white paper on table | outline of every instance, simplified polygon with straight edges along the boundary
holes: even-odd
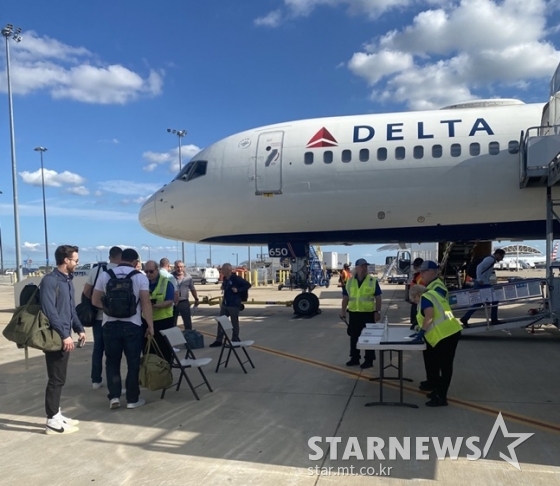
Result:
[[[358,343],[363,344],[380,344],[381,340],[381,336],[377,336],[373,337],[359,337],[358,342]]]
[[[384,329],[384,327],[383,323],[366,323],[366,328],[369,329]]]
[[[363,329],[361,333],[361,336],[366,337],[378,336],[382,336],[384,331],[383,329],[369,329],[365,328],[367,329]]]

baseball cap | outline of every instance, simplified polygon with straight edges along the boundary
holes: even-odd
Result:
[[[420,269],[421,272],[429,270],[437,270],[439,269],[439,265],[436,262],[427,260],[428,261],[425,261],[421,264]]]
[[[369,265],[369,264],[366,259],[360,258],[355,263],[356,268],[358,266],[365,265]]]

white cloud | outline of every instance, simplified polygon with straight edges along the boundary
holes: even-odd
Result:
[[[426,10],[416,15],[411,24],[399,30],[393,30],[364,46],[363,50],[354,54],[347,64],[350,71],[362,78],[372,87],[371,99],[395,101],[406,104],[413,109],[434,109],[451,103],[477,98],[477,91],[484,88],[492,92],[503,86],[512,86],[519,90],[530,88],[532,81],[547,82],[560,60],[560,53],[547,39],[547,9],[552,3],[545,0],[464,0],[457,2],[423,0],[426,6],[440,5],[440,8]]]
[[[418,0],[283,0],[284,6],[254,20],[255,25],[276,28],[286,19],[290,19],[309,16],[316,8],[324,6],[329,7],[346,7],[350,15],[360,15],[365,14],[372,19],[376,19],[384,13],[392,9],[405,7],[414,4]]]
[[[127,196],[140,195],[148,196],[152,194],[162,187],[163,184],[153,183],[144,183],[122,180],[108,180],[110,181],[99,182],[100,186],[104,191]]]
[[[143,157],[149,164],[143,167],[143,171],[150,172],[156,169],[157,165],[168,164],[169,166],[169,172],[176,173],[180,170],[179,157],[179,149],[178,147],[165,152],[156,152],[148,151],[143,153]],[[182,162],[183,166],[194,156],[201,151],[201,148],[193,144],[189,144],[187,145],[182,145],[181,150]]]
[[[102,191],[98,190],[97,189],[94,193],[94,196],[99,197],[103,196],[104,193]]]
[[[138,221],[138,216],[137,212],[132,213],[103,209],[103,210],[79,208],[71,205],[58,206],[52,204],[48,206],[48,218],[55,217],[69,218],[73,217],[99,221]],[[20,215],[26,217],[43,217],[43,209],[41,205],[19,204]],[[13,215],[13,206],[6,203],[0,203],[0,215]]]
[[[45,36],[41,37],[31,31],[24,34],[22,42],[13,45],[11,66],[12,86],[14,93],[27,94],[40,90],[47,90],[54,99],[70,99],[86,103],[109,104],[125,104],[143,96],[155,96],[161,94],[162,90],[164,72],[151,69],[145,78],[139,74],[119,64],[109,65],[100,61],[84,47],[73,47]],[[0,89],[6,91],[5,76],[0,76]]]
[[[77,187],[72,187],[65,189],[64,193],[72,194],[80,196],[86,196],[90,194],[90,191],[84,186],[75,186]]]
[[[24,245],[23,243],[22,248],[27,250],[30,251],[39,251],[40,243],[36,243],[24,242]]]
[[[282,14],[281,10],[275,10],[262,17],[260,17],[254,20],[255,25],[260,26],[275,27],[279,26],[282,20]]]
[[[131,199],[127,198],[120,201],[121,204],[127,206],[125,205],[136,204],[142,204],[151,196],[142,196],[135,198]]]
[[[158,166],[159,165],[155,163],[151,163],[146,166],[143,167],[143,170],[147,172],[151,172],[157,168]]]
[[[44,176],[45,186],[56,187],[60,187],[64,185],[82,185],[86,180],[80,175],[67,171],[59,173],[53,170],[45,169],[44,170]],[[19,173],[25,183],[36,186],[42,186],[41,168],[33,172],[25,171]]]

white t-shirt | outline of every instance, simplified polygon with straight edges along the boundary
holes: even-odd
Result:
[[[175,292],[178,292],[177,280],[175,278],[172,274],[165,269],[164,268],[160,268],[159,273],[170,281],[174,288]]]
[[[142,325],[141,316],[140,291],[144,290],[149,292],[149,283],[148,278],[142,273],[132,276],[133,288],[134,294],[138,300],[137,311],[134,316],[127,318],[116,318],[108,316],[103,312],[103,325],[108,322],[119,321],[131,322],[132,323],[140,326]],[[111,277],[108,272],[103,272],[99,277],[96,284],[95,289],[105,293],[106,286]],[[117,277],[127,275],[135,269],[129,266],[118,266],[113,269],[113,271]]]
[[[88,275],[88,279],[86,283],[93,287],[95,279],[99,268],[99,279],[104,272],[104,271],[101,265],[100,266],[93,268]],[[99,309],[96,316],[96,320],[102,321],[103,317],[103,310]],[[106,264],[106,269],[115,269],[118,265],[114,263],[110,263]]]

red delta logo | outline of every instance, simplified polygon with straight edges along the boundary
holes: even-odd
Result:
[[[338,143],[331,133],[324,127],[323,127],[311,138],[307,145],[307,148],[336,147]]]

